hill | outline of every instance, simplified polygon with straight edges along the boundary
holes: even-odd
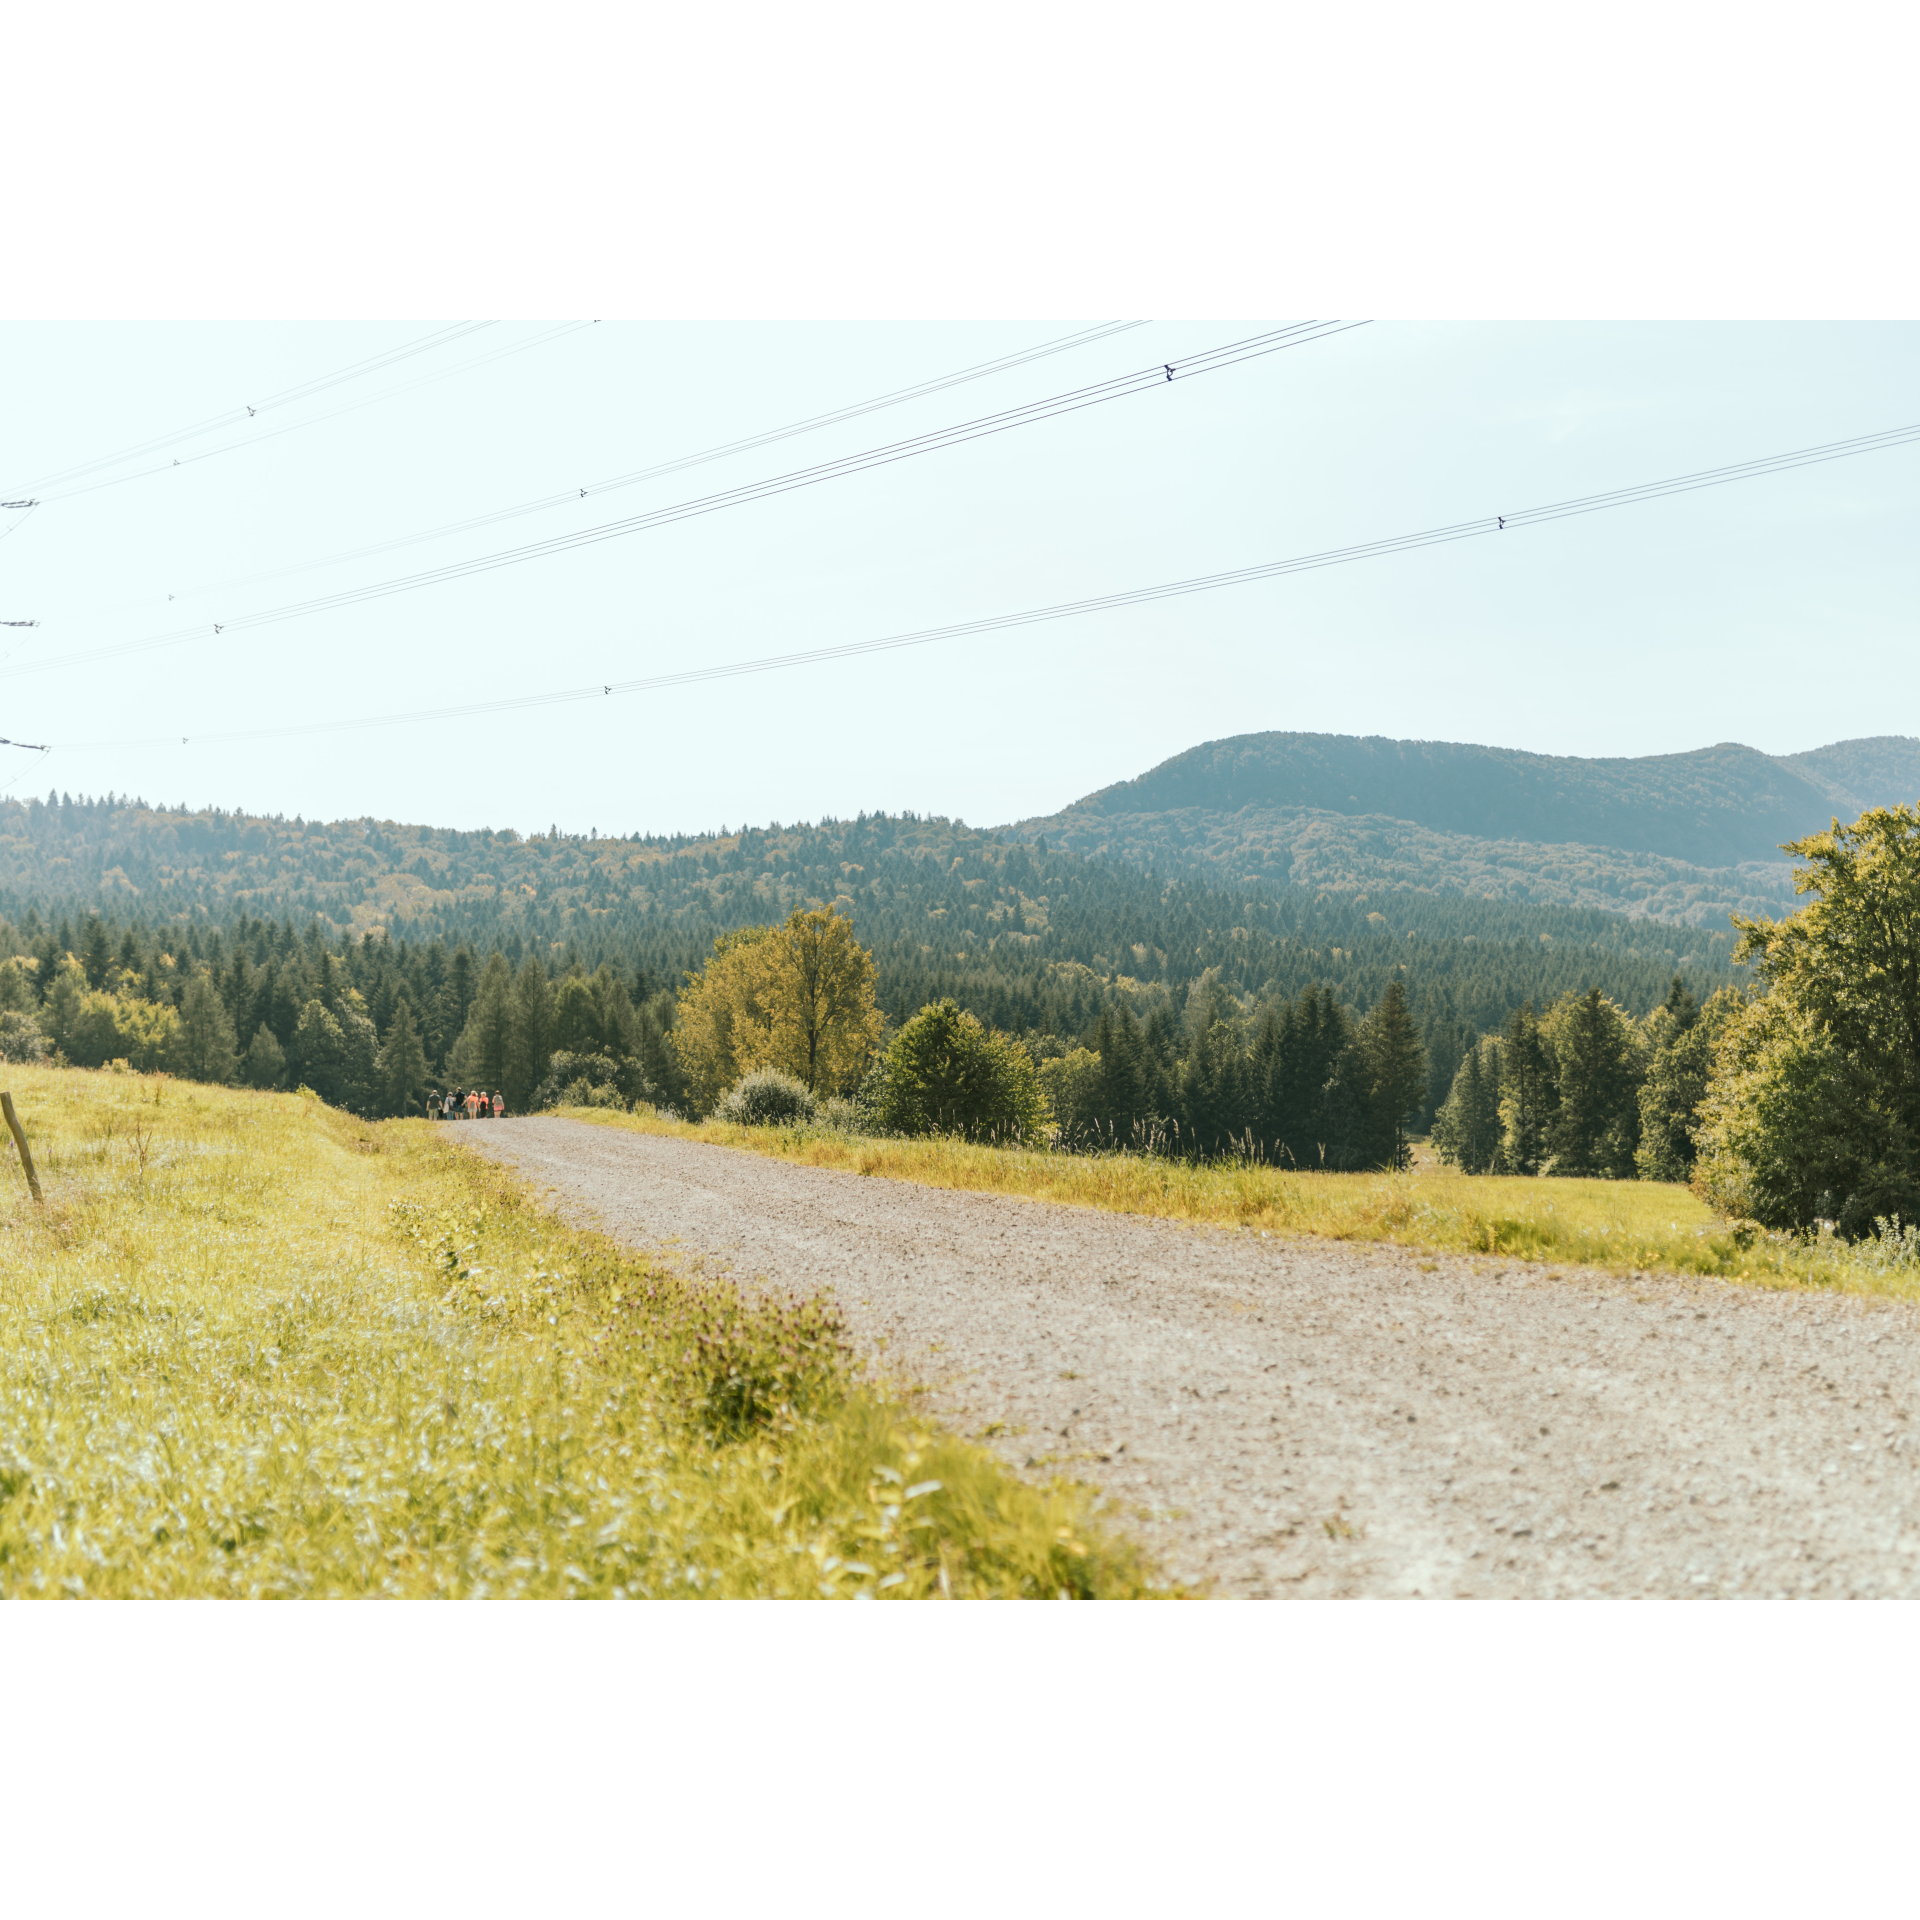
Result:
[[[84,916],[99,912],[115,952],[130,934],[135,972],[164,952],[223,965],[236,948],[286,961],[299,934],[307,965],[318,964],[314,938],[351,959],[371,998],[384,971],[412,972],[435,947],[442,955],[414,985],[417,1005],[433,1006],[447,955],[459,947],[539,958],[553,971],[612,962],[644,998],[700,964],[721,931],[780,919],[798,905],[836,904],[877,956],[882,1005],[897,1019],[944,992],[1009,1030],[1080,1034],[1115,994],[1172,1012],[1207,972],[1240,995],[1266,998],[1325,983],[1362,1010],[1400,976],[1426,1016],[1456,1018],[1478,1031],[1498,1026],[1518,1003],[1597,983],[1639,1012],[1657,1002],[1677,969],[1704,991],[1728,977],[1728,935],[1662,927],[1608,913],[1431,894],[1250,890],[1009,840],[955,821],[889,814],[720,835],[610,839],[441,829],[368,819],[325,823],[150,807],[138,800],[53,798],[0,804],[0,950],[52,956],[84,945]]]
[[[1081,852],[1196,873],[1236,885],[1435,892],[1508,902],[1593,908],[1686,925],[1723,925],[1728,911],[1777,913],[1792,903],[1791,870],[1780,845],[1864,808],[1920,797],[1920,741],[1897,737],[1854,740],[1779,759],[1731,742],[1685,754],[1609,759],[1554,757],[1465,744],[1264,732],[1206,743],[1140,776],[1098,791],[1054,815],[1022,821],[1007,831]]]

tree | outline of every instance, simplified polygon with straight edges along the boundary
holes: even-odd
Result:
[[[232,1081],[236,1068],[235,1037],[231,1021],[212,975],[203,970],[195,973],[187,986],[180,1012],[180,1025],[173,1044],[174,1070],[188,1078],[220,1084]]]
[[[448,1058],[451,1076],[463,1084],[502,1088],[507,1081],[509,1040],[513,1017],[512,976],[505,956],[496,951],[489,956],[481,973],[471,1009]],[[461,956],[455,955],[456,970]]]
[[[1252,1127],[1253,1109],[1247,1091],[1248,1076],[1237,1033],[1229,1021],[1219,1018],[1192,1037],[1176,1083],[1175,1108],[1180,1127],[1177,1139],[1181,1151],[1192,1157],[1254,1150]]]
[[[1384,1158],[1389,1167],[1400,1168],[1408,1164],[1407,1123],[1425,1103],[1428,1068],[1426,1051],[1412,1017],[1403,982],[1397,977],[1390,981],[1380,1001],[1361,1024],[1357,1042],[1367,1070],[1368,1092],[1375,1111]]]
[[[562,980],[554,996],[553,1043],[556,1050],[582,1054],[593,1054],[605,1051],[601,1011],[591,984],[583,973],[575,972]]]
[[[111,961],[111,950],[104,924],[97,915],[90,914],[87,923],[82,963],[87,985],[97,991],[106,987]]]
[[[731,1086],[756,1067],[774,1067],[793,1076],[818,1095],[853,1087],[879,1042],[884,1023],[875,999],[873,958],[853,941],[850,921],[826,910],[796,911],[783,926],[744,929],[720,936],[703,971],[690,977],[680,997],[671,1039],[697,1109],[708,1112]]]
[[[308,1088],[329,1104],[340,1104],[347,1079],[347,1043],[339,1022],[319,999],[311,999],[301,1010],[286,1060],[295,1083]]]
[[[880,1039],[885,1023],[875,1001],[875,970],[871,953],[854,942],[851,921],[827,908],[794,912],[763,948],[771,972],[768,1008],[771,1018],[767,1064],[784,1067],[818,1096],[856,1082]]]
[[[1854,824],[1793,842],[1786,848],[1806,863],[1795,876],[1796,890],[1814,897],[1782,922],[1734,916],[1741,933],[1737,957],[1755,962],[1765,992],[1726,1025],[1697,1127],[1696,1184],[1714,1204],[1773,1226],[1806,1229],[1814,1219],[1833,1218],[1849,1238],[1872,1232],[1877,1218],[1920,1214],[1920,808],[1869,809]]]
[[[1654,1010],[1643,1024],[1648,1066],[1639,1093],[1640,1138],[1634,1161],[1640,1179],[1683,1183],[1691,1177],[1697,1157],[1695,1132],[1712,1073],[1716,1045],[1743,1003],[1734,989],[1722,989],[1700,1010],[1676,978],[1679,1001],[1671,992],[1666,1003]]]
[[[420,1109],[427,1085],[428,1064],[414,1019],[410,1000],[404,993],[397,999],[395,1010],[377,1061],[377,1084],[381,1110],[388,1115],[416,1114]]]
[[[246,1084],[257,1089],[272,1089],[284,1083],[286,1071],[285,1054],[270,1028],[263,1023],[258,1028],[241,1065],[241,1077]]]
[[[965,1138],[1023,1142],[1037,1138],[1050,1120],[1032,1060],[1025,1047],[1005,1034],[989,1030],[949,998],[924,1008],[904,1025],[888,1047],[880,1119],[884,1130],[908,1134],[953,1133]]]
[[[1468,1050],[1457,1069],[1448,1094],[1435,1117],[1432,1133],[1433,1143],[1442,1160],[1470,1174],[1484,1174],[1498,1169],[1501,1145],[1500,1096],[1500,1042],[1488,1038]]]
[[[1639,1131],[1638,1097],[1641,1074],[1632,1021],[1595,986],[1583,996],[1567,995],[1549,1013],[1544,1029],[1554,1060],[1558,1098],[1545,1134],[1554,1172],[1559,1175],[1632,1178]]]
[[[545,1077],[553,1047],[553,994],[544,969],[537,960],[529,956],[516,976],[513,987],[505,1073],[493,1086],[503,1087],[509,1104],[519,1111],[526,1107],[534,1090]]]
[[[1056,1143],[1065,1149],[1094,1150],[1109,1143],[1099,1105],[1102,1063],[1099,1053],[1085,1048],[1077,1048],[1038,1064],[1039,1083],[1056,1126]]]
[[[1550,1151],[1549,1137],[1558,1102],[1558,1085],[1554,1058],[1529,1002],[1514,1011],[1503,1040],[1500,1109],[1502,1125],[1501,1158],[1507,1172],[1530,1176],[1539,1173]]]
[[[1782,922],[1733,916],[1741,935],[1736,958],[1753,961],[1769,992],[1784,994],[1864,1077],[1883,1123],[1900,1127],[1909,1141],[1920,1143],[1920,806],[1868,810],[1854,823],[1791,843],[1785,849],[1807,863],[1795,876],[1796,891],[1815,898]]]

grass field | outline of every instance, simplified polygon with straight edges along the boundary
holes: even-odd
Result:
[[[244,1093],[133,1075],[10,1067],[4,1074],[24,1117],[47,1201],[36,1207],[9,1145],[0,1200],[0,1596],[1134,1595],[1149,1590],[1148,1570],[1125,1541],[1103,1530],[1083,1489],[1035,1489],[853,1375],[836,1313],[825,1303],[758,1301],[658,1266],[556,1222],[518,1181],[422,1121],[364,1125],[307,1097]]]
[[[591,1123],[705,1140],[807,1164],[935,1185],[1167,1217],[1283,1235],[1299,1234],[1611,1269],[1708,1275],[1773,1287],[1839,1289],[1900,1298],[1920,1298],[1920,1247],[1914,1239],[1850,1248],[1830,1240],[1809,1244],[1721,1220],[1684,1186],[1636,1181],[1468,1176],[1430,1162],[1404,1174],[1295,1174],[1246,1165],[1201,1165],[1126,1154],[1094,1156],[968,1145],[954,1140],[868,1138],[817,1128],[750,1128],[722,1122],[692,1124],[602,1109],[570,1109],[567,1116]]]

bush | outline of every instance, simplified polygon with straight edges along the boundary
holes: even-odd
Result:
[[[636,1062],[603,1052],[582,1053],[562,1050],[551,1054],[546,1074],[534,1090],[529,1102],[529,1109],[540,1112],[563,1104],[625,1109],[637,1102],[653,1102],[658,1095]]]
[[[968,1139],[1026,1143],[1038,1138],[1052,1121],[1032,1059],[1023,1045],[1006,1034],[989,1030],[949,998],[927,1006],[904,1026],[887,1049],[885,1087],[879,1115],[885,1130],[904,1134],[953,1133]]]
[[[801,1082],[773,1068],[761,1068],[743,1077],[720,1102],[714,1117],[744,1125],[790,1125],[810,1123],[816,1116],[817,1102]]]
[[[44,1060],[49,1044],[32,1017],[24,1013],[10,1010],[0,1013],[0,1061],[9,1064],[33,1064]]]

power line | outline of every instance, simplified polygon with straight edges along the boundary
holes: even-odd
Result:
[[[509,520],[552,509],[747,452],[883,410],[1107,339],[1150,323],[1136,320],[1106,323],[797,422],[637,470],[574,487],[452,523],[260,573],[182,590],[169,599],[190,599],[320,569],[495,525]]]
[[[873,639],[633,679],[452,706],[417,709],[377,716],[183,736],[148,737],[73,743],[73,751],[191,742],[219,743],[299,736],[470,717],[606,698],[842,660],[1114,610],[1488,536],[1816,465],[1920,443],[1920,423],[1564,501],[1233,570]]]
[[[244,631],[408,592],[579,549],[805,488],[1059,417],[1160,386],[1175,379],[1188,380],[1366,325],[1366,321],[1301,323],[943,429],[750,484],[549,539],[300,602],[11,668],[10,675],[39,672],[168,647],[230,631]]]
[[[469,336],[496,323],[467,321],[264,397],[261,401],[229,409],[191,426],[176,429],[108,455],[46,474],[21,492],[41,495],[63,484],[185,442],[301,400]]]
[[[424,375],[376,394],[206,450],[79,487],[49,493],[46,498],[56,504],[164,473],[189,468],[231,452],[251,449],[271,440],[377,405],[382,405],[424,386],[459,376],[503,358],[533,349],[598,324],[592,321],[574,321],[434,373]]]

